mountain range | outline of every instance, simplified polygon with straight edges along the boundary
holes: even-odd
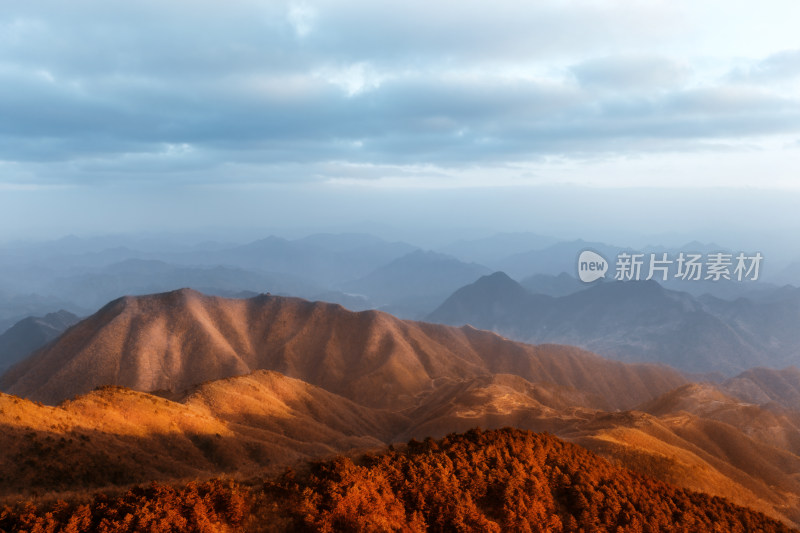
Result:
[[[800,372],[751,370],[721,384],[694,384],[681,373],[663,365],[621,363],[567,345],[523,345],[487,331],[401,320],[379,311],[351,312],[334,304],[267,295],[232,300],[181,289],[165,294],[122,298],[111,303],[17,365],[0,378],[1,443],[13,458],[0,471],[6,493],[25,491],[25,487],[56,490],[239,472],[245,474],[343,451],[378,447],[412,438],[440,437],[477,426],[488,428],[512,427],[548,432],[577,443],[638,472],[684,487],[722,496],[792,524],[800,521],[800,433],[795,403],[800,387]]]
[[[246,245],[158,254],[144,254],[129,250],[106,250],[100,259],[102,266],[86,267],[80,263],[60,275],[49,271],[47,281],[40,283],[37,290],[82,309],[97,309],[109,301],[124,295],[137,295],[168,291],[188,286],[206,293],[226,296],[265,292],[336,302],[355,310],[378,308],[406,318],[418,318],[427,314],[457,288],[491,271],[476,263],[467,263],[447,255],[418,249],[405,243],[383,241],[371,236],[356,234],[329,235],[319,234],[292,241],[275,237],[269,237]],[[8,275],[21,276],[19,271]]]
[[[157,260],[127,259],[94,271],[53,279],[44,290],[51,294],[56,294],[64,300],[75,302],[84,308],[98,309],[110,301],[124,295],[141,295],[168,291],[188,285],[208,293],[229,296],[248,292],[252,294],[268,291],[280,294],[289,294],[308,297],[324,292],[324,288],[304,279],[289,274],[251,271],[236,267],[220,266],[180,266]]]
[[[516,340],[535,343],[551,342],[580,346],[610,358],[632,362],[661,362],[689,372],[704,373],[716,372],[731,376],[756,366],[779,368],[800,363],[800,339],[796,325],[800,319],[800,297],[793,287],[774,292],[770,300],[740,298],[732,302],[709,296],[697,298],[687,293],[662,288],[656,281],[604,282],[559,297],[532,293],[501,271],[459,289],[425,319],[433,322],[454,325],[470,324],[475,327],[494,331]]]
[[[363,295],[371,301],[374,307],[404,318],[419,318],[432,310],[457,288],[490,272],[488,268],[475,263],[465,263],[451,256],[434,252],[417,250],[398,258],[387,264],[378,268],[366,276],[343,285],[344,292]]]
[[[379,309],[403,318],[423,319],[457,289],[495,270],[505,270],[532,292],[561,297],[586,288],[574,278],[577,254],[586,247],[603,253],[611,262],[619,251],[635,251],[621,246],[580,240],[564,241],[531,233],[502,233],[481,237],[469,236],[456,241],[430,245],[430,251],[409,242],[387,240],[365,233],[318,233],[299,237],[286,238],[273,235],[251,241],[235,242],[177,235],[173,236],[144,235],[80,238],[72,236],[49,242],[0,244],[0,333],[26,316],[39,316],[62,309],[85,316],[120,296],[169,291],[188,286],[206,293],[232,297],[248,296],[262,292],[335,302],[353,310]],[[790,275],[776,275],[785,266],[769,259],[760,282],[665,281],[664,288],[687,292],[698,298],[706,293],[731,302],[743,296],[757,301],[782,288],[769,282],[787,280],[798,284]],[[680,247],[644,246],[642,253],[712,252],[726,249],[719,245],[693,242]]]

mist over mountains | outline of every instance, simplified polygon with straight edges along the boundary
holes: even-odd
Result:
[[[267,293],[338,303],[352,310],[379,309],[401,317],[492,329],[519,341],[572,343],[624,361],[660,361],[691,372],[721,372],[729,376],[757,365],[780,369],[797,362],[798,339],[793,324],[798,312],[794,288],[772,284],[792,268],[766,262],[759,282],[659,280],[665,290],[602,288],[580,282],[573,275],[578,252],[589,247],[609,258],[632,249],[583,240],[563,241],[531,233],[502,233],[487,237],[455,240],[432,251],[362,233],[319,233],[291,239],[272,236],[242,244],[221,240],[158,239],[154,237],[82,238],[71,237],[49,242],[6,245],[0,262],[0,332],[24,318],[65,310],[82,317],[124,295],[150,294],[190,287],[207,294],[244,298]],[[480,293],[467,298],[460,289],[479,282],[479,278],[499,269],[516,280],[507,287],[472,288]],[[727,248],[692,241],[680,249],[706,253]],[[674,253],[679,249],[652,245],[639,250],[647,257],[649,253]],[[613,271],[597,283],[612,286]]]
[[[630,248],[580,240],[563,241],[530,233],[501,233],[486,237],[456,240],[429,250],[411,243],[384,239],[364,233],[318,233],[291,239],[272,236],[240,244],[199,238],[127,236],[85,238],[71,237],[50,241],[0,245],[0,327],[5,319],[7,327],[24,317],[65,309],[85,316],[118,296],[173,290],[189,286],[206,292],[230,295],[243,291],[266,292],[312,298],[323,295],[371,308],[391,309],[406,318],[421,318],[434,310],[453,291],[492,271],[502,271],[535,291],[550,294],[541,277],[574,275],[577,254],[588,247],[610,258]],[[788,283],[800,284],[800,277],[790,275],[792,264],[772,261],[768,256],[759,283],[749,283],[667,280],[665,287],[699,296],[708,293],[728,301],[740,296],[758,295]],[[640,253],[734,251],[734,247],[692,242],[680,248],[648,245]],[[560,296],[571,289],[566,278],[557,290]],[[405,294],[391,287],[403,284],[407,287]]]
[[[723,300],[709,295],[697,298],[687,293],[666,289],[654,281],[604,282],[561,296],[532,293],[502,272],[496,272],[458,290],[426,319],[430,321],[454,325],[470,324],[476,327],[494,331],[513,339],[532,343],[552,342],[576,345],[618,360],[661,362],[690,372],[734,374],[756,366],[783,367],[800,364],[800,344],[796,326],[800,321],[800,297],[793,287],[775,290],[765,299],[757,300],[741,297],[734,301]]]

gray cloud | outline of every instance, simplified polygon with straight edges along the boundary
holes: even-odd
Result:
[[[732,78],[698,85],[694,68],[669,54],[638,52],[637,42],[655,46],[668,39],[674,14],[666,8],[578,2],[566,6],[544,3],[533,7],[508,1],[488,10],[483,2],[405,2],[390,6],[353,0],[299,3],[243,1],[224,6],[209,0],[113,4],[84,0],[73,2],[20,3],[4,9],[0,28],[0,160],[23,163],[38,179],[82,181],[168,179],[203,182],[235,180],[311,180],[329,175],[327,164],[412,165],[427,164],[445,168],[502,164],[554,156],[579,158],[592,154],[626,154],[718,148],[728,139],[799,133],[800,99],[782,93],[768,82],[798,73],[797,51],[770,56],[747,72],[750,89]],[[667,30],[654,32],[653,19]]]

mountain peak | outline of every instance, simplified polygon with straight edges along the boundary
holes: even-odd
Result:
[[[36,317],[32,316],[21,320],[0,335],[0,372],[13,365],[31,353],[57,337],[64,331],[80,320],[78,316],[64,310],[48,314],[43,317]]]
[[[491,274],[483,276],[470,285],[464,287],[466,293],[468,291],[480,292],[488,295],[487,291],[492,291],[492,294],[505,297],[517,297],[521,295],[527,295],[528,291],[518,282],[502,271],[498,271]]]
[[[517,282],[510,277],[504,272],[502,271],[497,271],[493,273],[482,277],[475,283],[479,283],[483,281],[488,281],[502,283],[515,283]]]
[[[496,316],[496,311],[501,308],[510,313],[519,312],[519,307],[527,305],[530,299],[540,297],[531,295],[525,288],[502,271],[498,271],[491,274],[482,276],[476,281],[457,290],[435,310],[427,316],[427,320],[440,323],[455,325],[461,325],[465,323],[461,318],[464,310],[471,309],[482,314],[481,325],[487,329],[492,329],[491,324],[495,321],[501,321],[499,316]],[[540,298],[549,298],[544,295]]]

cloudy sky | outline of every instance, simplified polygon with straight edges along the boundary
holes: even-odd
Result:
[[[0,238],[63,233],[225,227],[310,227],[355,228],[362,224],[427,227],[441,225],[532,231],[567,236],[602,237],[601,232],[692,235],[712,238],[723,229],[757,235],[770,226],[799,231],[800,167],[800,3],[793,0],[731,1],[711,0],[657,0],[429,1],[375,2],[362,0],[282,1],[143,0],[132,2],[42,0],[34,2],[7,1],[0,4]]]

